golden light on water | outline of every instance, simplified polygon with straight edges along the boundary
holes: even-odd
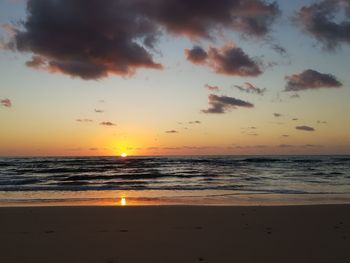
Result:
[[[126,198],[127,197],[121,197],[121,202],[120,200],[121,206],[126,206],[127,205]]]

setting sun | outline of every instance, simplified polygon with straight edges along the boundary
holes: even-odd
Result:
[[[121,202],[120,200],[121,206],[126,206],[127,202],[126,203],[126,198],[125,197],[121,197]]]
[[[122,153],[121,156],[122,158],[126,158],[128,155],[126,153]]]

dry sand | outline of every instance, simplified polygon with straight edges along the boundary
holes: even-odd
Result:
[[[282,263],[319,262],[350,263],[350,205],[322,205],[320,206],[248,207],[181,206],[125,207],[50,207],[0,208],[0,263],[7,263],[56,263],[120,263],[135,262],[140,263],[149,262],[153,263],[220,262],[257,262]]]

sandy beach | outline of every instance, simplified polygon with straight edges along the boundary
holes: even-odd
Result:
[[[67,262],[101,263],[150,262],[154,263],[179,262],[285,262],[319,262],[350,262],[350,205],[321,205],[317,206],[263,206],[259,207],[177,206],[121,207],[22,207],[0,208],[0,263],[22,262],[44,263]]]

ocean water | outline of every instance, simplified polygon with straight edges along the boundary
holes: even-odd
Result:
[[[308,200],[312,202],[349,202],[350,188],[350,156],[216,156],[187,156],[185,157],[88,157],[0,158],[0,205],[27,204],[62,204],[66,203],[91,204],[118,204],[120,198],[128,198],[129,204],[224,204],[257,203],[262,204],[270,202],[283,203]]]

